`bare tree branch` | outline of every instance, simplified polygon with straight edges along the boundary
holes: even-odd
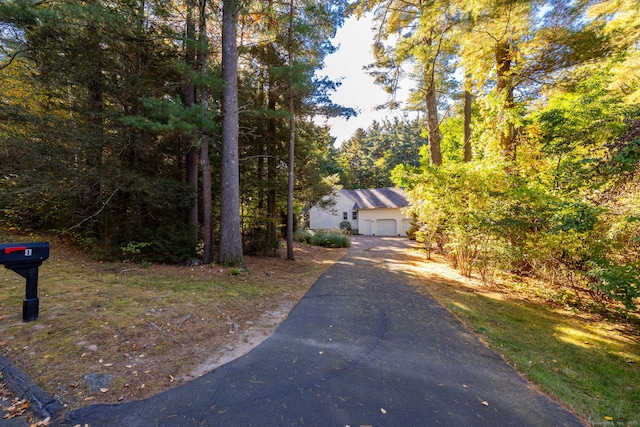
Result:
[[[30,50],[28,47],[27,49],[19,50],[13,53],[4,64],[0,64],[0,72],[9,66],[10,66],[17,57],[19,55]]]
[[[119,190],[115,189],[103,204],[101,208],[96,212],[88,217],[84,218],[82,221],[75,225],[67,229],[67,232],[79,227],[88,221],[97,216],[104,210],[110,201]]]

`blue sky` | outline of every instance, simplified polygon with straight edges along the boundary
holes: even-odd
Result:
[[[331,133],[336,139],[336,146],[349,139],[358,128],[366,129],[375,120],[381,121],[385,118],[401,114],[401,112],[375,111],[375,106],[382,104],[388,100],[388,96],[383,89],[375,85],[372,78],[362,68],[374,61],[371,47],[373,39],[372,23],[370,19],[361,19],[349,18],[343,27],[339,29],[333,43],[339,47],[338,51],[325,59],[325,69],[318,74],[325,75],[334,80],[342,80],[342,85],[331,97],[335,103],[356,109],[359,113],[357,117],[346,120],[342,118],[329,119],[327,123],[331,129]],[[398,96],[398,100],[403,100],[402,96]]]

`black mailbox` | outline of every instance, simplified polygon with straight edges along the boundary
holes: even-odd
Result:
[[[23,302],[23,322],[29,322],[38,318],[39,308],[39,300],[37,296],[38,272],[38,267],[49,257],[50,245],[46,242],[31,242],[24,243],[0,244],[0,264],[4,264],[6,268],[14,271],[26,279],[26,287],[25,298]]]

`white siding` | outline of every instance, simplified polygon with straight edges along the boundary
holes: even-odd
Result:
[[[336,205],[326,210],[322,210],[314,206],[309,211],[309,228],[313,230],[325,230],[338,229],[343,220],[343,216],[346,211],[348,220],[351,224],[353,230],[357,229],[358,225],[358,221],[352,219],[354,205],[354,201],[339,191],[334,197],[336,198]]]
[[[398,195],[396,191],[389,196],[389,189],[375,189],[371,190],[341,190],[333,195],[336,202],[334,206],[325,211],[313,206],[309,211],[309,227],[313,230],[327,230],[338,229],[346,213],[347,221],[351,222],[352,232],[356,234],[386,236],[386,235],[401,236],[405,237],[410,224],[410,219],[403,214],[400,207],[381,207],[377,205],[397,206],[402,205],[396,200]],[[354,210],[357,201],[368,208],[357,210],[357,219],[353,219]]]

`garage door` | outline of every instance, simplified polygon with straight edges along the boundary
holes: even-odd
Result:
[[[393,219],[381,219],[376,221],[377,235],[380,236],[397,236],[397,232],[396,221]]]

